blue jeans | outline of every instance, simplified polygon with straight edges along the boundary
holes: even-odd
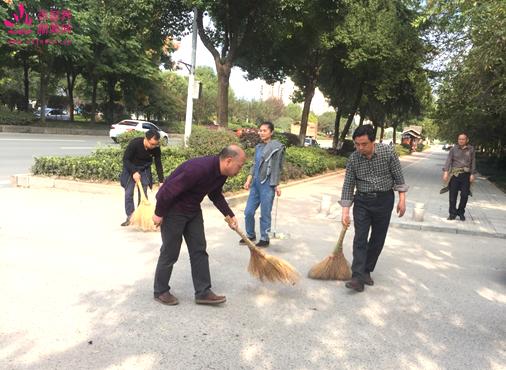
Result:
[[[127,217],[130,217],[132,213],[133,213],[135,209],[134,200],[134,192],[137,187],[135,182],[131,176],[125,187],[125,210]],[[147,189],[148,185],[147,184],[143,184],[142,186],[144,191],[144,193],[147,198]],[[140,202],[140,193],[138,190],[138,205]]]
[[[275,187],[269,185],[268,181],[264,184],[254,181],[250,189],[250,192],[245,210],[245,219],[246,233],[248,238],[252,239],[256,237],[255,228],[255,213],[259,205],[261,209],[260,216],[260,240],[269,241],[268,233],[271,227],[271,214],[273,202],[275,194]]]

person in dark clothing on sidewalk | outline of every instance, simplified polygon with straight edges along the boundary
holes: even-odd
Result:
[[[346,227],[350,225],[350,208],[353,203],[353,215],[355,232],[353,246],[352,279],[344,285],[348,288],[361,293],[364,289],[364,284],[370,285],[374,284],[371,274],[374,270],[385,241],[395,200],[394,190],[399,192],[399,199],[397,207],[397,212],[400,218],[404,215],[406,208],[405,192],[409,189],[404,180],[399,160],[393,149],[387,145],[375,142],[374,130],[371,125],[364,125],[357,128],[353,134],[356,151],[352,153],[348,159],[340,203],[342,207],[342,224]]]
[[[449,215],[448,220],[455,220],[458,215],[461,221],[465,221],[465,210],[470,192],[470,185],[475,179],[476,168],[475,167],[475,152],[473,147],[468,144],[469,140],[467,134],[463,133],[458,135],[458,145],[453,146],[450,150],[443,170],[443,181],[448,182],[449,194]],[[457,199],[460,190],[460,197],[459,208],[456,207]]]
[[[154,285],[154,297],[158,302],[168,305],[174,305],[179,304],[177,298],[171,294],[169,282],[174,265],[178,259],[183,236],[186,242],[189,252],[192,276],[195,293],[195,303],[200,304],[219,304],[226,301],[226,297],[217,295],[211,290],[211,281],[202,212],[200,205],[206,194],[224,216],[230,216],[233,220],[231,228],[237,227],[237,219],[227,203],[222,193],[222,188],[228,177],[237,176],[245,162],[245,153],[238,145],[230,145],[222,150],[218,156],[201,157],[188,160],[175,169],[165,182],[156,195],[157,201],[153,222],[157,225],[161,225],[162,244],[155,274]]]
[[[128,226],[130,223],[130,218],[135,209],[134,202],[134,191],[136,187],[136,181],[140,180],[145,194],[148,186],[151,188],[153,184],[153,179],[151,171],[151,166],[154,159],[160,187],[163,183],[163,169],[161,161],[161,151],[159,147],[160,141],[160,135],[158,131],[154,130],[148,130],[145,134],[145,138],[139,137],[131,140],[125,150],[123,157],[123,170],[120,179],[120,184],[125,190],[125,203],[126,221],[121,224],[121,226]]]

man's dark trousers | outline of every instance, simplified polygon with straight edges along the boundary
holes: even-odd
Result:
[[[465,173],[465,172],[452,177],[449,184],[449,213],[451,216],[464,215],[469,195],[470,187],[470,173]],[[460,191],[460,200],[458,210],[456,207],[457,200],[459,189]]]
[[[125,212],[128,218],[131,216],[135,209],[134,202],[134,193],[137,186],[135,182],[131,176],[125,187]],[[144,193],[147,198],[147,192],[148,184],[142,182],[142,185]],[[141,194],[138,189],[138,204],[140,204]]]
[[[392,190],[387,192],[363,195],[359,194],[355,195],[354,202],[353,212],[355,232],[353,244],[353,253],[352,276],[363,281],[363,274],[373,272],[383,247],[387,233],[394,204],[394,194]],[[370,229],[371,234],[368,240]]]
[[[209,268],[208,255],[206,251],[206,243],[203,220],[202,211],[191,214],[186,214],[172,210],[164,217],[161,227],[162,244],[159,259],[156,269],[154,285],[154,295],[156,297],[165,292],[170,290],[169,282],[174,265],[178,259],[180,251],[183,235],[188,248],[190,259],[193,282],[196,298],[200,298],[204,297],[209,293],[211,286],[211,281]]]

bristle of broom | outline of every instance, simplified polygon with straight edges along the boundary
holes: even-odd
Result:
[[[139,206],[136,209],[132,215],[130,221],[131,224],[137,226],[144,231],[154,231],[158,229],[154,224],[152,217],[154,214],[155,208],[156,207],[147,200],[143,200]]]
[[[313,279],[328,280],[350,280],[352,275],[350,267],[343,253],[341,252],[327,257],[322,261],[312,267],[308,273],[308,277]]]
[[[249,273],[262,281],[279,282],[294,285],[299,279],[299,275],[291,265],[285,261],[277,257],[269,255],[257,248],[250,248],[251,256],[248,268]]]

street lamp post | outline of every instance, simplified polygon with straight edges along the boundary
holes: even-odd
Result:
[[[188,90],[187,95],[186,115],[185,120],[184,142],[184,146],[187,147],[189,138],[191,134],[192,125],[193,107],[193,102],[195,74],[196,57],[197,37],[197,25],[196,20],[197,14],[197,10],[198,9],[194,8],[193,13],[192,42],[192,55],[191,64],[189,70]]]

